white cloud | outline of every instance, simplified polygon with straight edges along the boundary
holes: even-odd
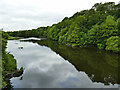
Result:
[[[0,28],[3,28],[5,30],[18,30],[25,29],[23,30],[35,28],[42,26],[45,26],[52,25],[52,24],[60,22],[63,18],[67,16],[68,17],[72,16],[72,15],[78,11],[80,11],[85,9],[89,9],[96,3],[103,2],[109,2],[114,0],[1,0],[0,3],[0,23],[1,27]],[[120,2],[118,1],[120,0],[115,0],[116,3]]]

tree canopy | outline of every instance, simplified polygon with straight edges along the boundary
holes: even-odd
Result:
[[[120,4],[116,4],[116,6],[114,2],[107,2],[103,4],[101,3],[96,3],[92,8],[88,10],[84,10],[76,13],[71,17],[66,17],[60,22],[51,26],[45,27],[40,27],[36,29],[19,31],[9,32],[8,33],[9,35],[17,37],[41,37],[50,38],[50,39],[58,41],[62,43],[68,44],[74,46],[81,46],[92,45],[96,46],[100,49],[111,50],[115,52],[120,52],[120,49],[116,50],[118,49],[108,49],[108,44],[105,43],[109,42],[110,37],[119,37],[120,35]],[[116,46],[119,48],[118,45]],[[112,41],[111,39],[110,41]]]

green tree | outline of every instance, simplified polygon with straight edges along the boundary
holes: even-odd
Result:
[[[107,39],[106,45],[107,45],[105,49],[108,50],[110,50],[116,52],[120,52],[120,37],[118,36],[111,36],[111,37]]]

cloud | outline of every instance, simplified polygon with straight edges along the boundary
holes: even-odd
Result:
[[[56,23],[60,22],[63,18],[67,16],[68,17],[72,16],[75,12],[80,11],[82,10],[91,8],[95,3],[100,2],[105,2],[114,1],[112,0],[105,0],[107,1],[101,0],[83,0],[85,1],[77,0],[1,0],[0,5],[0,23],[1,27],[0,28],[2,28],[6,31],[7,30],[23,30],[35,28],[42,26],[49,26],[55,23]],[[119,2],[119,0],[116,0],[116,2]]]

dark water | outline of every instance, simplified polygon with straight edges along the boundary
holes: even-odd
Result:
[[[34,40],[28,41],[12,40],[8,40],[7,51],[9,51],[14,55],[17,62],[18,68],[23,67],[25,68],[23,75],[20,77],[16,77],[11,79],[11,82],[14,88],[116,88],[118,87],[119,79],[118,59],[118,55],[116,54],[105,52],[92,47],[90,48],[74,48],[60,44],[55,41],[53,41],[44,39],[42,40]],[[23,49],[19,49],[18,47],[23,47]]]

